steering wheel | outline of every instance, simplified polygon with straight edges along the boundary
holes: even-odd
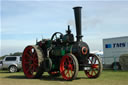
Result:
[[[61,32],[56,32],[52,35],[51,39],[52,41],[57,42],[57,41],[62,39],[63,35]]]

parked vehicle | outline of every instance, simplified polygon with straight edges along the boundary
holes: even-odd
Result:
[[[2,60],[0,60],[0,71],[2,68]]]
[[[103,56],[104,64],[104,68],[107,69],[111,68],[115,70],[120,70],[121,68],[121,66],[119,60],[120,56],[124,54],[128,54],[128,36],[124,36],[120,37],[115,37],[111,38],[103,39],[103,54],[104,52]]]
[[[22,57],[20,56],[7,56],[3,59],[2,64],[2,69],[8,69],[9,73],[10,71],[11,73],[20,71],[22,67],[21,60],[22,62]]]

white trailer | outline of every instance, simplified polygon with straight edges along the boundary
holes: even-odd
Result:
[[[120,55],[124,54],[128,54],[128,36],[123,36],[125,37],[119,37],[113,38],[103,39],[103,56],[104,66],[107,68],[111,68],[112,66],[113,69],[118,68],[116,69],[120,69],[119,59]]]

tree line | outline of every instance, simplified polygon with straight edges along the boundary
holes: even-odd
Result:
[[[16,52],[14,53],[10,53],[9,55],[5,55],[0,57],[0,60],[4,58],[6,56],[21,56],[22,54],[22,52]]]

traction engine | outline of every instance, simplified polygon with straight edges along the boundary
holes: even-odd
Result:
[[[88,45],[87,44],[87,43],[82,41],[81,26],[81,8],[83,7],[74,7],[75,20],[76,26],[76,41],[74,40],[74,36],[71,32],[69,25],[65,35],[60,32],[56,32],[52,35],[51,39],[43,39],[38,42],[36,42],[36,45],[30,45],[25,48],[22,57],[22,65],[23,71],[26,77],[29,78],[37,78],[41,77],[44,72],[48,72],[50,76],[56,77],[58,76],[62,76],[63,79],[68,80],[72,80],[76,78],[78,73],[78,71],[84,71],[88,78],[98,78],[102,70],[102,65],[100,60],[99,57],[94,54],[90,54]]]

